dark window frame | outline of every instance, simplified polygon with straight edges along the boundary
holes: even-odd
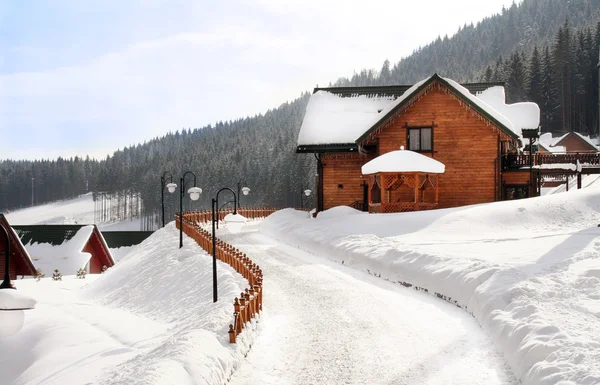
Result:
[[[406,137],[407,149],[412,151],[424,153],[434,153],[434,129],[435,125],[433,123],[432,125],[422,126],[405,126],[406,130]],[[422,150],[422,144],[421,140],[422,136],[421,131],[424,129],[429,129],[431,132],[430,149]],[[411,147],[410,134],[411,130],[419,130],[419,149],[412,149]]]

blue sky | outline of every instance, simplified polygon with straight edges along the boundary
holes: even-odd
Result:
[[[297,96],[302,92],[364,68],[379,68],[386,58],[394,62],[440,35],[453,34],[459,26],[499,12],[513,0],[424,0],[419,2],[376,0],[365,1],[333,0],[240,0],[236,1],[98,0],[0,1],[0,158],[26,159],[83,156],[104,157],[115,150],[185,127],[200,127],[210,123],[261,113]]]

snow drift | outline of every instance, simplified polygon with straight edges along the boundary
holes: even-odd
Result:
[[[533,385],[580,385],[600,383],[600,264],[600,188],[590,188],[585,190],[530,199],[462,207],[451,209],[395,214],[358,214],[350,216],[319,214],[316,220],[291,209],[275,213],[264,221],[260,231],[285,242],[358,268],[381,274],[382,278],[418,286],[463,308],[474,316],[503,352],[514,373],[524,384]]]

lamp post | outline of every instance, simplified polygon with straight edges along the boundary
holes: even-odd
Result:
[[[182,224],[183,216],[183,200],[185,192],[185,187],[187,182],[185,182],[185,178],[187,174],[190,174],[194,177],[193,182],[194,186],[187,191],[190,195],[190,199],[194,201],[198,200],[203,190],[196,186],[196,177],[194,173],[190,171],[186,171],[180,179],[180,208],[179,217],[180,237],[179,248],[182,248],[183,244],[183,222]]]
[[[166,226],[165,225],[165,220],[164,199],[164,193],[166,178],[167,174],[169,174],[169,182],[166,186],[169,192],[169,193],[173,193],[175,190],[177,186],[173,181],[173,177],[171,173],[172,172],[166,171],[161,177],[161,196],[162,218],[162,227]]]
[[[300,205],[302,210],[303,208],[303,195],[308,196],[306,197],[310,196],[310,195],[312,191],[309,189],[301,188],[300,193]]]
[[[218,205],[219,194],[223,191],[227,190],[231,192],[234,196],[234,215],[237,215],[237,196],[235,192],[230,188],[224,187],[217,192],[216,197],[212,199],[212,246],[213,268],[213,302],[217,302],[218,297],[217,290],[217,275],[216,252],[216,230],[215,226],[218,219],[217,215],[219,206]]]
[[[247,187],[247,183],[245,179],[243,178],[237,182],[237,195],[238,199],[241,198],[241,193],[244,195],[248,195],[250,191],[250,189],[251,188]]]
[[[2,284],[0,284],[0,289],[14,289],[11,284],[10,279],[10,244],[9,235],[6,229],[0,224],[0,228],[5,236],[5,265],[4,278]]]

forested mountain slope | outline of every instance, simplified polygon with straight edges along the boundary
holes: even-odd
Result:
[[[234,187],[243,177],[252,190],[250,196],[242,198],[242,204],[257,204],[278,206],[298,205],[301,187],[313,186],[316,168],[313,155],[295,154],[295,144],[309,94],[305,93],[295,99],[263,114],[199,128],[181,130],[120,150],[103,160],[61,159],[50,161],[4,161],[0,163],[0,210],[31,205],[32,176],[35,203],[42,203],[74,196],[91,190],[104,199],[117,199],[113,206],[117,216],[127,212],[119,206],[126,203],[125,197],[139,195],[143,202],[142,213],[148,218],[147,226],[151,226],[160,208],[160,175],[169,170],[177,178],[189,169],[198,175],[197,185],[205,190],[200,200],[189,207],[207,208],[217,189],[225,186]],[[506,81],[509,102],[528,100],[536,101],[542,109],[542,130],[558,132],[573,130],[585,133],[597,133],[597,100],[598,79],[596,68],[600,43],[600,0],[525,0],[476,24],[463,26],[454,36],[440,38],[393,65],[386,60],[380,70],[361,70],[350,77],[337,79],[332,85],[360,85],[411,84],[435,72],[460,81]],[[179,208],[176,194],[166,196],[168,218]]]

